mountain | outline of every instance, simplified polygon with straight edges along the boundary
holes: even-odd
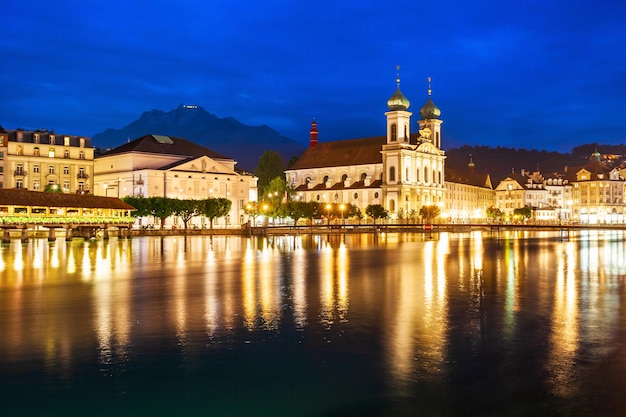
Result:
[[[276,131],[267,126],[247,126],[232,118],[220,118],[210,113],[198,106],[186,106],[182,104],[176,108],[168,112],[153,110],[143,113],[139,119],[120,129],[110,128],[91,137],[95,146],[103,148],[119,146],[128,140],[132,140],[147,134],[156,134],[184,138],[232,158],[238,162],[237,166],[242,169],[251,171],[257,166],[259,157],[266,150],[274,150],[280,153],[286,162],[293,156],[298,156],[304,151],[305,146],[293,140],[281,135]]]

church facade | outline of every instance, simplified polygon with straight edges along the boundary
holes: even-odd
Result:
[[[302,201],[316,201],[320,203],[342,204],[353,204],[363,212],[368,205],[380,204],[387,210],[392,218],[398,218],[419,212],[421,207],[435,205],[440,208],[442,216],[451,217],[444,200],[451,196],[446,191],[445,151],[441,148],[441,112],[431,99],[430,78],[427,102],[419,109],[418,132],[411,134],[411,121],[410,102],[400,90],[400,80],[396,79],[397,89],[387,102],[388,111],[384,113],[386,118],[386,136],[327,142],[318,142],[317,122],[313,121],[310,133],[310,146],[298,160],[286,172],[287,183],[295,190],[296,198]],[[458,184],[464,188],[475,187],[491,198],[493,192],[489,178],[478,186],[466,183]],[[467,213],[477,213],[477,207],[472,207]],[[481,207],[480,217],[484,218],[485,207]],[[484,199],[476,199],[477,203],[484,205]],[[462,216],[459,210],[455,212],[458,217]]]

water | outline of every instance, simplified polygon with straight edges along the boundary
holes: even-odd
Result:
[[[260,238],[220,237],[157,237],[102,241],[14,241],[0,247],[0,416],[559,416],[626,416],[626,308],[624,231],[587,231],[568,235],[558,232],[479,233],[300,236]]]

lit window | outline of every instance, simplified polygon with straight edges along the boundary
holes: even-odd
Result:
[[[55,156],[55,150],[54,148],[50,148],[49,151],[49,156],[50,158],[54,158]]]
[[[40,151],[39,147],[35,147],[33,151],[34,156],[40,156]]]

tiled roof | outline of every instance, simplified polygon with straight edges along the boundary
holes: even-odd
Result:
[[[72,194],[34,191],[19,189],[0,189],[0,205],[31,206],[63,208],[61,207],[78,208],[98,208],[128,210],[133,210],[133,207],[118,198],[98,196],[87,194]]]
[[[46,130],[38,131],[12,130],[7,130],[3,133],[6,133],[9,141],[13,142],[34,143],[40,144],[42,146],[50,144],[50,136],[54,134],[55,140],[55,145],[63,145],[64,143],[65,137],[69,137],[69,145],[73,147],[80,147],[80,138],[84,139],[84,148],[93,148],[91,138],[85,136],[81,136],[61,134],[57,134]],[[39,134],[39,142],[35,142],[35,134]],[[18,140],[18,136],[22,136],[20,140]]]
[[[308,148],[303,154],[288,170],[308,169],[315,168],[343,166],[373,164],[382,164],[382,159],[381,150],[386,141],[385,135],[376,137],[328,142],[319,142],[316,146]]]
[[[169,136],[170,141],[158,140],[164,136],[150,134],[136,139],[104,153],[100,156],[102,157],[124,153],[133,152],[172,155],[176,155],[186,157],[197,157],[205,155],[214,159],[229,160],[234,159],[226,156],[185,139]]]

